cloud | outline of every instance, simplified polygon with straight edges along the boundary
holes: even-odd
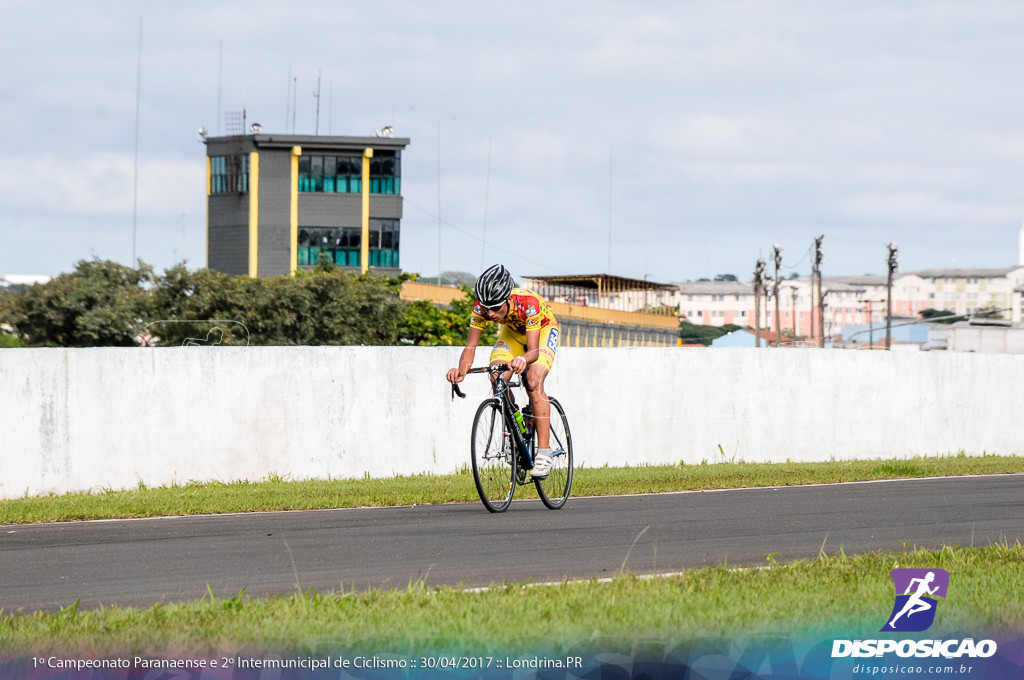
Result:
[[[403,154],[403,267],[429,274],[436,265],[439,166],[445,268],[473,270],[479,263],[485,210],[489,240],[525,254],[523,269],[568,271],[606,269],[610,240],[617,272],[674,280],[726,271],[748,272],[759,251],[777,241],[802,254],[811,236],[825,231],[832,271],[878,269],[877,243],[898,240],[907,263],[920,254],[974,247],[977,265],[1004,263],[1003,227],[1015,232],[1024,209],[1019,190],[1024,141],[1017,115],[1024,101],[1013,56],[1024,51],[1024,11],[1016,0],[832,3],[762,0],[625,3],[603,0],[493,5],[457,0],[437,6],[402,0],[387,4],[258,0],[156,5],[114,0],[105,5],[56,0],[43,11],[31,3],[9,3],[0,30],[0,126],[9,132],[0,155],[0,269],[48,273],[81,255],[132,220],[135,107],[140,105],[139,248],[144,259],[170,258],[172,250],[202,252],[204,149],[194,141],[196,127],[223,131],[224,113],[243,109],[268,132],[314,132],[316,79],[322,75],[319,133],[365,134],[388,123],[413,141]],[[20,224],[61,235],[68,251],[60,263],[37,249],[24,250]],[[139,18],[143,24],[141,101],[135,100]],[[189,245],[180,244],[181,215],[187,214]]]
[[[982,225],[1002,222],[1011,223],[1021,215],[1021,206],[1019,202],[1015,204],[995,204],[991,202],[974,202],[952,198],[944,194],[919,191],[895,191],[890,192],[858,193],[841,201],[840,209],[851,218],[866,222],[881,222],[889,224],[972,225]]]
[[[84,158],[70,158],[51,154],[9,159],[0,168],[0,185],[6,187],[0,195],[0,210],[7,214],[34,217],[44,214],[62,217],[119,217],[132,214],[135,179],[134,160],[129,156],[105,153],[94,157]],[[160,158],[141,162],[139,169],[139,195],[144,213],[155,216],[178,215],[186,206],[195,209],[203,204],[205,175],[204,160],[200,158],[185,161]]]

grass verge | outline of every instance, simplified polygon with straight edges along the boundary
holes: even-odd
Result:
[[[0,524],[266,511],[445,503],[478,501],[470,470],[450,475],[424,475],[379,479],[290,481],[277,475],[260,482],[197,482],[151,489],[142,484],[133,490],[41,496],[0,501]],[[894,460],[868,460],[772,464],[733,462],[692,465],[646,466],[619,468],[583,468],[576,471],[572,492],[573,496],[585,496],[844,482],[880,479],[1024,472],[1024,456],[958,455]],[[527,498],[537,496],[532,486],[519,487],[517,497]]]
[[[840,554],[746,570],[707,567],[663,578],[640,578],[626,573],[608,581],[569,582],[557,588],[512,584],[473,593],[447,587],[433,590],[415,582],[403,591],[301,593],[254,600],[242,593],[231,599],[206,598],[192,603],[154,605],[148,609],[116,608],[79,612],[73,605],[59,613],[14,613],[0,616],[0,654],[9,657],[75,650],[76,654],[98,656],[130,653],[157,656],[223,655],[248,652],[301,654],[356,649],[363,654],[414,654],[426,651],[469,654],[561,651],[622,646],[624,641],[657,640],[661,646],[702,636],[771,635],[825,635],[838,630],[843,638],[876,637],[893,605],[893,585],[888,573],[893,568],[945,568],[951,575],[950,595],[941,602],[930,637],[962,630],[1024,631],[1024,547],[1019,542],[971,549],[948,546],[936,551],[915,549],[902,553]]]

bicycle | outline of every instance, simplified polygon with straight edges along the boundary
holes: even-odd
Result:
[[[505,380],[504,373],[510,370],[508,364],[500,363],[492,366],[470,369],[467,373],[486,373],[494,375],[494,395],[481,403],[476,412],[472,428],[471,455],[475,485],[482,503],[490,512],[497,513],[507,510],[513,499],[516,487],[533,482],[540,498],[548,509],[558,509],[563,507],[569,495],[573,478],[573,456],[571,436],[564,410],[556,398],[550,398],[550,448],[554,462],[548,476],[543,479],[534,479],[529,474],[534,462],[533,454],[536,448],[536,429],[532,411],[528,405],[522,412],[523,420],[521,427],[516,417],[516,409],[510,388],[529,385],[525,375],[519,380]],[[465,398],[457,384],[452,383],[452,395]]]

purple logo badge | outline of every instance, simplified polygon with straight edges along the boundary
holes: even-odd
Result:
[[[934,620],[937,604],[937,597],[946,597],[949,581],[949,574],[944,569],[895,569],[889,572],[894,582],[896,593],[894,606],[887,622],[880,631],[920,632],[930,627]]]

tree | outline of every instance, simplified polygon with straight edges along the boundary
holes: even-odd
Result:
[[[448,306],[441,306],[424,300],[407,303],[400,329],[401,343],[408,344],[435,346],[433,345],[463,346],[467,339],[473,304],[475,300],[472,290],[463,284],[463,296],[455,300]],[[493,324],[488,324],[481,338],[481,344],[485,346],[496,342],[497,332]]]
[[[46,283],[27,287],[15,295],[7,315],[15,333],[26,346],[90,347],[95,346],[134,346],[149,313],[149,296],[146,288],[153,283],[153,270],[143,263],[136,269],[96,258],[90,261],[80,260],[72,273],[63,274]]]
[[[918,313],[923,320],[932,320],[938,323],[950,324],[966,319],[966,316],[959,316],[950,310],[940,310],[933,308],[927,308]]]
[[[679,336],[683,344],[701,344],[706,346],[710,346],[713,340],[741,328],[742,327],[732,324],[727,324],[720,326],[715,326],[694,324],[681,319],[680,326]]]
[[[15,293],[0,290],[0,335],[8,325],[15,335],[0,336],[0,347],[20,342],[32,346],[135,346],[146,333],[161,347],[186,344],[269,345],[457,345],[466,343],[473,299],[471,289],[463,285],[463,296],[445,308],[423,302],[405,302],[400,299],[401,283],[416,276],[385,277],[372,272],[359,275],[324,261],[312,270],[297,272],[295,276],[252,278],[206,270],[190,271],[182,263],[157,276],[143,262],[137,271],[109,261],[79,262],[74,272]],[[495,342],[496,331],[486,330],[482,342]]]
[[[220,330],[216,343],[228,345],[247,345],[251,340],[247,322],[251,322],[251,315],[245,310],[251,305],[242,286],[242,278],[208,270],[189,271],[184,265],[180,264],[166,270],[162,277],[158,277],[152,290],[152,311],[147,330],[163,346],[185,345],[191,339],[208,339],[215,328]]]
[[[10,322],[14,301],[14,296],[12,291],[5,287],[0,289],[0,348],[15,347],[20,347],[21,343],[17,337],[9,332],[14,329]]]

